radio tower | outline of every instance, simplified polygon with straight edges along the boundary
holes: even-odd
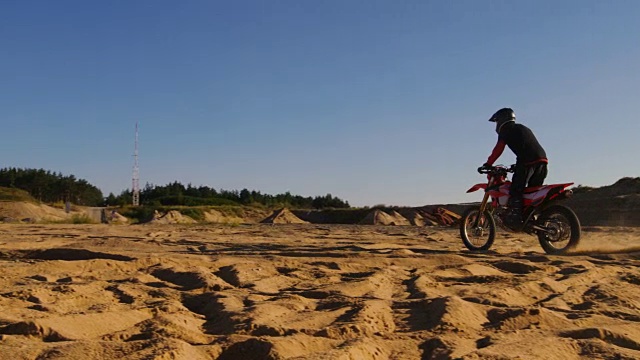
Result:
[[[136,122],[135,129],[135,135],[134,160],[133,172],[132,183],[132,200],[133,198],[132,206],[139,206],[140,195],[139,180],[139,176],[138,153],[138,122]]]

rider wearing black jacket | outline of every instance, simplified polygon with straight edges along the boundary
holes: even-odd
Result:
[[[498,141],[487,161],[482,167],[491,166],[503,152],[506,145],[516,154],[516,164],[510,188],[510,196],[508,206],[511,210],[506,219],[508,226],[520,228],[522,223],[523,192],[525,187],[534,187],[542,185],[547,175],[547,161],[546,153],[531,130],[527,127],[515,122],[515,112],[509,108],[504,108],[497,111],[489,120],[496,123],[496,131],[498,135]]]

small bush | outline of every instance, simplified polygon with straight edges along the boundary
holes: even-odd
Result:
[[[97,222],[85,214],[74,214],[69,218],[58,220],[48,220],[38,221],[44,224],[94,224]]]
[[[0,201],[22,201],[36,203],[37,201],[27,192],[23,190],[15,188],[0,187]]]
[[[136,207],[131,206],[121,209],[120,214],[128,218],[132,219],[134,223],[143,223],[153,220],[154,212],[159,208],[154,206],[140,206]]]
[[[85,214],[74,214],[71,218],[71,223],[74,224],[91,224],[95,223],[95,221]]]
[[[187,216],[197,221],[202,221],[206,218],[205,217],[203,209],[199,208],[196,208],[191,207],[187,208],[183,208],[178,211],[182,214],[182,215]]]
[[[214,209],[226,216],[232,216],[240,218],[244,217],[245,213],[243,208],[240,206],[218,206],[216,207],[212,207],[212,209]]]

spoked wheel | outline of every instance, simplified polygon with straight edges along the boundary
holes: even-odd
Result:
[[[478,207],[466,210],[460,222],[460,235],[465,246],[472,251],[486,251],[491,247],[495,239],[496,231],[496,226],[495,221],[490,213],[486,209],[481,215]]]
[[[581,229],[579,220],[573,211],[567,207],[559,205],[555,205],[544,210],[537,220],[537,224],[546,230],[537,232],[538,237],[540,244],[546,253],[555,255],[564,253],[578,245],[581,235]]]

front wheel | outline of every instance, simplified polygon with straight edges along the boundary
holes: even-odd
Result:
[[[563,254],[578,245],[581,235],[581,229],[579,220],[573,211],[567,207],[559,205],[555,205],[546,209],[541,213],[536,222],[541,227],[545,229],[537,232],[537,234],[540,244],[546,253],[556,255]]]
[[[495,239],[496,233],[496,226],[495,221],[490,212],[486,210],[481,214],[480,213],[479,208],[472,208],[467,210],[466,210],[460,222],[460,235],[465,246],[472,251],[486,251],[491,247]]]

